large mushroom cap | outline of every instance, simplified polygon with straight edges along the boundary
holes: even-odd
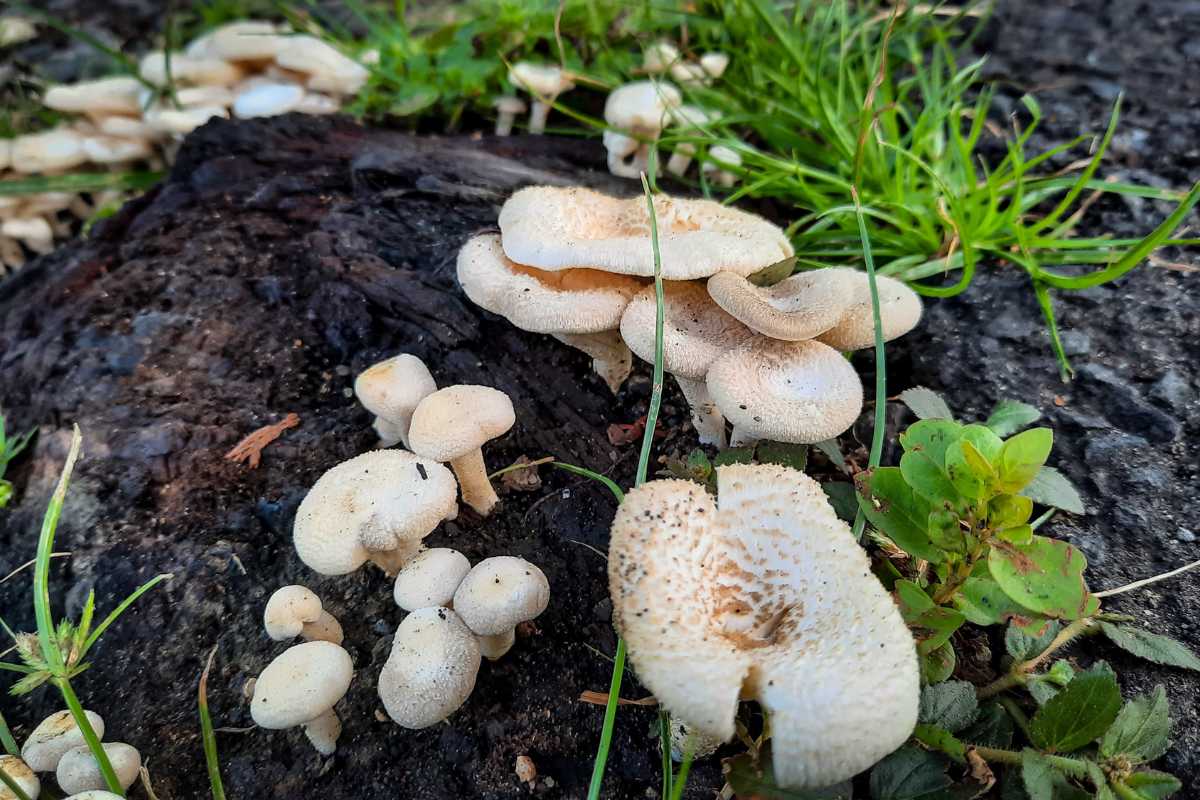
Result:
[[[641,282],[633,278],[592,269],[540,270],[515,263],[506,256],[498,235],[482,235],[472,239],[460,250],[457,261],[457,275],[464,292],[476,305],[504,317],[521,329],[539,333],[592,333],[615,329],[619,326],[622,313],[632,297],[642,288]]]
[[[85,743],[82,733],[70,711],[64,710],[52,714],[36,726],[24,743],[21,749],[22,759],[36,772],[53,772],[57,767],[58,763],[66,752]],[[84,712],[97,737],[103,738],[105,731],[104,721],[100,715],[89,710]]]
[[[515,422],[515,412],[510,398],[504,393],[491,387],[472,385],[455,385],[437,391],[422,400],[413,415],[409,434],[412,450],[438,462],[454,460],[479,449],[487,442],[507,432]]]
[[[838,519],[817,482],[797,471],[773,465],[719,466],[717,500],[692,481],[653,481],[631,491],[616,513],[610,546],[609,574],[615,621],[640,679],[673,716],[701,733],[725,741],[732,738],[738,698],[756,699],[770,712],[775,777],[783,787],[823,787],[854,776],[903,743],[917,722],[919,675],[914,641],[890,596],[870,571],[869,560],[845,523]]]
[[[647,208],[644,197],[617,199],[583,187],[528,187],[513,194],[500,210],[499,221],[504,252],[514,262],[545,270],[584,268],[649,277],[655,275]],[[663,278],[673,280],[704,278],[723,270],[748,275],[792,255],[792,246],[781,229],[758,216],[706,200],[673,198],[661,194],[654,198]]]
[[[670,111],[681,104],[682,97],[677,87],[665,81],[639,81],[617,87],[607,96],[604,112],[606,123],[620,130],[645,135],[656,136],[670,120]]]
[[[838,323],[853,302],[855,286],[854,271],[830,268],[796,274],[768,287],[756,286],[744,277],[728,272],[717,273],[707,280],[708,293],[721,308],[756,332],[775,339],[790,341],[809,339],[827,331]]]
[[[444,720],[464,703],[473,690],[481,661],[480,651],[475,637],[453,610],[443,607],[422,608],[409,614],[398,627],[390,654],[379,677],[378,690],[387,712],[394,721],[405,728],[420,729]]]
[[[676,376],[698,380],[704,378],[710,366],[717,358],[747,341],[752,335],[748,329],[713,302],[702,284],[683,282],[671,282],[664,285],[663,369]],[[655,360],[657,304],[655,286],[648,286],[631,299],[622,317],[620,328],[623,339],[638,357],[651,363]]]
[[[352,572],[377,553],[408,550],[402,561],[414,553],[422,538],[430,533],[442,520],[455,518],[457,511],[457,485],[452,474],[441,464],[401,450],[379,450],[360,455],[334,467],[321,476],[300,504],[294,527],[294,543],[302,561],[317,572],[331,575]]]
[[[485,559],[471,569],[454,593],[454,607],[456,612],[474,633],[487,636],[501,634],[511,630],[519,623],[536,618],[545,610],[549,602],[550,588],[545,574],[535,565],[519,557],[499,556]]]
[[[735,426],[735,437],[742,441],[762,439],[794,443],[814,443],[834,437],[849,428],[859,416],[863,402],[862,382],[852,366],[839,352],[817,341],[784,342],[758,337],[747,344],[716,359],[707,373],[708,388],[717,406]]]
[[[852,303],[837,324],[816,338],[822,342],[842,351],[866,348],[874,345],[874,321],[868,274],[855,270],[847,270],[853,282],[850,289]],[[879,299],[883,338],[887,341],[897,338],[912,330],[919,322],[922,312],[922,304],[919,296],[903,282],[886,276],[876,276],[876,282]]]
[[[431,548],[420,553],[401,569],[397,575],[393,591],[394,600],[399,607],[407,611],[440,606],[448,607],[452,604],[455,592],[471,568],[468,558],[458,551],[450,548]]]
[[[251,704],[251,712],[254,722],[263,728],[284,729],[302,725],[321,716],[332,708],[346,694],[353,676],[353,663],[348,653],[340,646],[324,641],[313,641],[291,647],[271,662],[256,679]]]

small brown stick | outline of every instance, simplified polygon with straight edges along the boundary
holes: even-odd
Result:
[[[591,704],[603,706],[607,705],[609,697],[609,693],[588,690],[581,693],[579,701]],[[651,707],[657,705],[657,699],[651,696],[637,700],[618,699],[618,705]]]
[[[298,426],[300,422],[299,416],[295,413],[289,413],[282,421],[262,427],[246,436],[225,454],[224,458],[231,461],[248,463],[251,469],[257,468],[261,460],[262,451],[286,430]]]

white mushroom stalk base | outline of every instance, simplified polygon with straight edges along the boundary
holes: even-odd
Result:
[[[404,448],[408,449],[407,434],[408,426],[407,422],[400,424],[377,416],[372,426],[379,438],[378,448],[389,448],[401,443]]]
[[[323,714],[305,724],[304,733],[317,751],[322,755],[328,756],[333,754],[336,750],[336,744],[342,730],[342,726],[339,719],[334,711],[330,709]]]
[[[689,405],[693,423],[701,443],[720,447],[724,447],[726,442],[725,419],[710,395],[706,382],[702,379],[698,380],[676,376],[676,381]]]
[[[511,650],[515,643],[515,629],[510,629],[504,633],[493,635],[476,635],[481,655],[490,660],[497,660]]]
[[[548,115],[552,107],[551,103],[544,102],[536,98],[532,103],[530,115],[529,130],[530,134],[543,134],[547,123]]]
[[[554,338],[593,357],[593,371],[604,380],[611,390],[615,394],[630,374],[632,367],[632,353],[617,330],[586,334],[555,334]]]
[[[760,437],[743,427],[735,425],[733,429],[729,443],[731,447],[743,447],[753,445],[760,441]]]
[[[458,479],[463,502],[484,517],[489,515],[499,499],[489,479],[481,449],[477,449],[465,455],[450,461],[450,466]]]
[[[687,171],[692,161],[695,154],[695,146],[687,142],[682,142],[677,145],[668,162],[666,168],[668,172],[677,176],[683,176]]]

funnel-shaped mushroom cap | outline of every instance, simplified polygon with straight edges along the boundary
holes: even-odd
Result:
[[[716,501],[699,484],[681,480],[653,481],[629,492],[613,523],[608,572],[616,622],[639,678],[673,716],[701,733],[725,741],[733,735],[738,697],[757,700],[770,712],[775,777],[783,787],[823,787],[858,774],[903,743],[917,722],[919,675],[914,641],[890,596],[871,572],[867,556],[843,521],[838,519],[818,484],[798,471],[774,465],[719,466]]]
[[[302,561],[317,572],[330,575],[352,572],[368,559],[395,551],[410,557],[420,545],[420,540],[431,532],[442,520],[455,518],[457,511],[457,485],[452,474],[441,464],[401,450],[380,450],[363,454],[334,467],[321,476],[303,500],[297,512],[294,528],[294,543]]]
[[[872,347],[874,343],[874,321],[868,274],[859,271],[846,269],[853,281],[851,292],[852,303],[837,324],[816,339],[841,351],[846,351]],[[883,337],[886,342],[903,335],[913,329],[919,321],[922,313],[922,304],[919,296],[903,282],[886,276],[876,276],[879,299]]]
[[[256,679],[251,704],[251,712],[254,722],[263,728],[284,729],[304,724],[319,717],[331,709],[346,694],[354,673],[352,659],[342,647],[325,641],[313,641],[291,647],[271,662]]]
[[[671,110],[681,104],[682,97],[677,87],[665,81],[639,81],[619,86],[607,96],[604,112],[606,122],[617,129],[645,135],[655,136],[669,123]]]
[[[457,262],[458,279],[468,297],[478,306],[504,317],[521,329],[539,333],[593,333],[615,329],[619,326],[622,313],[632,297],[642,288],[642,283],[634,278],[591,269],[572,269],[550,272],[527,267],[511,261],[504,253],[499,235],[486,235],[473,238],[460,250]]]
[[[473,690],[481,661],[481,656],[476,638],[454,611],[443,607],[422,608],[409,614],[398,627],[389,657],[379,677],[378,691],[388,714],[394,721],[405,728],[420,729],[444,720],[464,703]]]
[[[402,420],[407,421],[420,401],[437,390],[437,385],[424,362],[416,356],[409,354],[401,354],[370,366],[356,378],[354,388],[356,396],[367,410],[389,421]]]
[[[514,262],[546,270],[585,268],[649,277],[655,275],[648,213],[644,197],[617,199],[583,187],[528,187],[513,194],[500,210],[499,221],[504,251]],[[663,277],[670,280],[700,279],[724,270],[746,276],[792,255],[792,246],[781,229],[760,217],[707,200],[673,198],[661,194],[654,197]]]
[[[849,428],[862,412],[863,396],[861,380],[851,365],[839,352],[817,341],[784,342],[758,337],[740,348],[725,354],[713,362],[707,376],[708,388],[717,406],[742,435],[739,440],[760,439],[794,443],[814,443],[834,437]]]
[[[752,332],[713,302],[702,284],[678,282],[664,283],[663,367],[666,372],[685,378],[702,379],[716,358],[750,340]],[[626,343],[639,358],[653,363],[655,358],[656,322],[656,298],[654,286],[648,286],[633,297],[621,320],[621,334]]]
[[[140,83],[133,77],[112,77],[93,81],[50,87],[43,96],[42,102],[46,107],[65,112],[100,114],[139,114],[142,109],[139,101]]]
[[[409,435],[413,450],[427,458],[442,461],[454,460],[478,450],[487,442],[507,432],[515,422],[515,412],[510,398],[504,393],[491,387],[472,385],[456,385],[439,390],[422,400],[413,415]]]
[[[454,595],[454,607],[456,612],[474,633],[487,636],[506,633],[522,622],[534,619],[545,610],[549,602],[550,588],[545,574],[535,565],[519,557],[499,556],[485,559],[475,566],[462,581]]]
[[[726,272],[718,273],[710,278],[707,285],[709,295],[724,310],[756,332],[775,339],[790,341],[810,339],[834,327],[844,315],[854,300],[855,283],[852,271],[843,269],[822,269],[791,276],[769,287],[756,286],[744,277]]]

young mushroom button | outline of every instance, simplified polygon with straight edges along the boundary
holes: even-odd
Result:
[[[431,548],[420,553],[401,569],[396,578],[393,593],[396,604],[406,611],[415,611],[422,608],[439,607],[451,607],[456,589],[471,569],[469,561],[461,552],[448,548]]]
[[[318,480],[301,503],[296,516],[293,533],[294,545],[302,561],[315,571],[328,575],[346,574],[359,568],[368,559],[392,575],[419,550],[422,539],[434,530],[441,521],[457,517],[457,488],[453,475],[442,464],[401,450],[377,450],[357,456],[330,469]]]
[[[266,667],[255,682],[251,705],[251,714],[255,723],[264,728],[276,730],[304,726],[306,735],[316,750],[325,756],[334,753],[341,726],[333,708],[346,693],[353,677],[353,665],[349,654],[339,646],[325,641],[314,641],[289,648]]]
[[[483,655],[492,660],[501,658],[515,643],[515,627],[520,623],[534,619],[542,613],[548,605],[550,589],[545,575],[538,567],[523,559],[509,556],[490,557],[476,565],[463,580],[454,595],[454,608],[470,630],[479,636],[480,649]]]
[[[341,644],[344,635],[339,621],[324,609],[318,596],[306,587],[298,585],[289,585],[276,590],[268,600],[264,612],[264,627],[271,640],[284,641],[300,636],[309,641],[318,640]]]
[[[852,303],[855,289],[854,270],[827,268],[797,274],[766,287],[756,286],[744,277],[723,271],[709,278],[707,285],[709,295],[720,307],[754,331],[770,338],[787,341],[811,339],[831,329],[841,320]]]
[[[95,757],[87,745],[82,745],[68,751],[61,759],[56,770],[56,781],[63,791],[71,794],[91,790],[101,790],[106,788],[107,784]],[[102,747],[122,788],[127,790],[138,777],[142,762],[140,754],[134,747],[121,742],[103,743]]]
[[[627,643],[629,657],[641,681],[673,717],[703,736],[726,742],[734,735],[739,699],[756,699],[771,716],[773,773],[781,788],[825,787],[858,774],[905,742],[917,721],[920,687],[916,645],[892,598],[871,572],[868,558],[846,523],[838,518],[819,485],[801,472],[774,465],[718,466],[716,500],[695,482],[678,480],[652,481],[628,493],[613,522],[608,565],[615,626]]]
[[[36,772],[51,772],[55,771],[61,758],[71,749],[86,744],[83,735],[69,709],[54,713],[43,720],[31,733],[21,748],[21,757],[28,766]],[[100,715],[91,711],[85,711],[85,716],[98,738],[102,739],[105,732],[105,724]]]
[[[506,432],[515,424],[515,413],[510,398],[501,391],[489,387],[473,385],[456,385],[439,390],[422,400],[413,415],[409,434],[412,450],[426,458],[449,463],[460,483],[463,502],[486,517],[499,500],[489,480],[481,446]]]
[[[413,730],[428,727],[447,718],[463,704],[473,691],[481,660],[479,647],[474,636],[454,611],[444,607],[421,608],[409,614],[397,629],[390,654],[379,677],[378,692],[388,714],[397,724]]]
[[[412,354],[401,354],[375,364],[360,374],[355,381],[354,391],[360,402],[367,410],[376,415],[374,427],[380,438],[380,447],[390,447],[399,442],[408,448],[408,431],[412,415],[420,401],[437,390],[437,385],[424,362]]]

